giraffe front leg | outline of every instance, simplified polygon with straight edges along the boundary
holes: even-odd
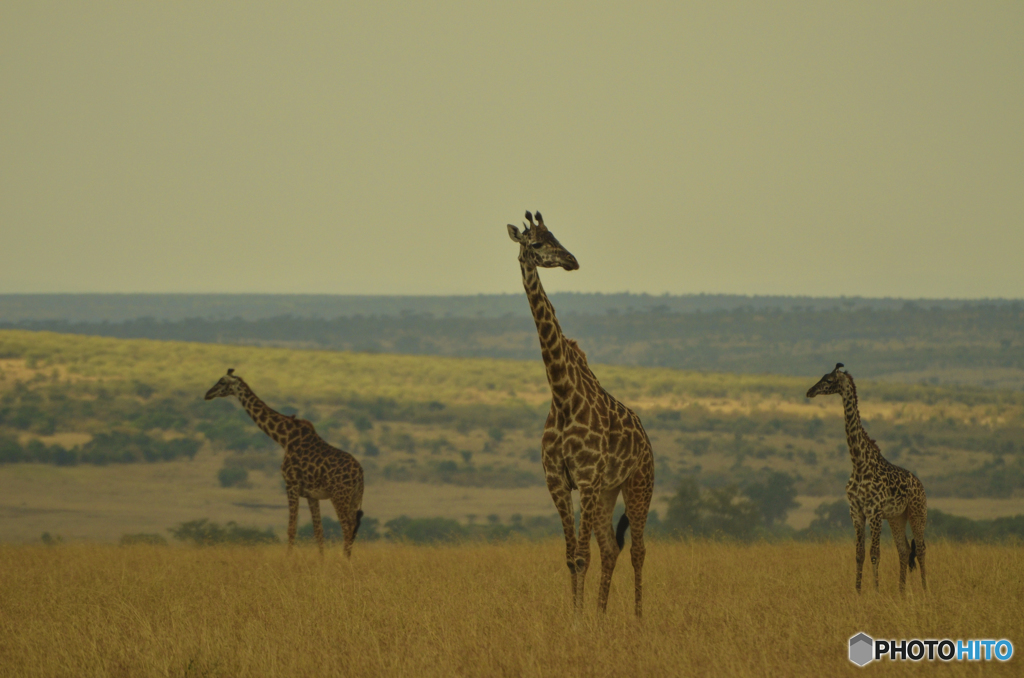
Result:
[[[554,429],[555,416],[553,410],[548,416],[541,442],[542,454],[542,464],[545,474],[545,481],[562,523],[566,547],[566,563],[570,573],[571,587],[574,608],[576,607],[577,575],[575,560],[577,545],[575,521],[572,497],[572,486],[568,477],[561,451],[561,436]]]
[[[566,563],[571,575],[571,586],[574,607],[576,606],[577,576],[577,570],[575,560],[577,545],[575,523],[571,491],[562,478],[548,476],[547,482],[551,496],[561,519],[566,543]]]
[[[575,557],[575,562],[577,573],[576,599],[577,603],[577,612],[582,612],[584,601],[584,586],[586,573],[589,568],[590,556],[590,543],[595,524],[595,520],[599,511],[599,501],[598,490],[591,484],[580,484],[580,509],[581,515],[580,528]]]
[[[314,535],[316,539],[321,557],[324,555],[324,536],[321,522],[321,518],[319,504],[319,500],[308,496],[307,499],[314,529]]]
[[[865,558],[865,516],[856,512],[851,506],[851,517],[854,524],[856,536],[856,591],[860,594],[862,582],[862,571]]]
[[[299,490],[297,485],[287,485],[287,496],[289,509],[288,538],[288,551],[291,552],[294,546],[297,528],[298,511],[299,503]]]
[[[879,571],[880,549],[880,539],[882,524],[882,518],[878,513],[870,518],[871,540],[870,555],[873,571],[876,592],[879,587]]]

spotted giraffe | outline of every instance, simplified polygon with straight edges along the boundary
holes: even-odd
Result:
[[[267,406],[252,390],[241,377],[234,375],[234,369],[230,369],[205,395],[206,400],[234,395],[257,425],[285,450],[282,467],[289,507],[288,541],[289,551],[294,546],[300,496],[307,499],[314,527],[314,532],[321,555],[324,551],[324,539],[318,500],[329,499],[335,508],[344,536],[344,554],[351,557],[351,550],[363,513],[361,509],[364,484],[363,471],[358,461],[351,454],[331,446],[318,435],[312,423],[294,416],[285,416]]]
[[[821,378],[806,394],[809,399],[819,395],[841,394],[844,406],[847,438],[853,467],[846,491],[856,532],[856,590],[861,591],[862,571],[865,554],[865,520],[871,527],[871,559],[876,591],[878,587],[878,565],[880,554],[880,535],[883,519],[889,522],[900,560],[900,574],[899,587],[901,594],[905,591],[907,570],[913,571],[916,559],[920,567],[922,586],[926,589],[924,532],[927,516],[926,496],[921,481],[912,473],[887,461],[861,424],[856,388],[852,377],[847,371],[841,371],[843,363],[837,363],[835,369]],[[906,526],[909,521],[914,539],[908,543],[906,536]]]
[[[545,225],[540,213],[525,215],[530,224],[522,233],[515,225],[508,224],[509,237],[519,245],[519,259],[523,284],[535,320],[552,399],[542,438],[542,461],[548,488],[562,521],[566,543],[566,559],[571,578],[575,611],[582,611],[585,576],[589,565],[591,534],[596,533],[601,559],[602,574],[598,598],[598,609],[605,611],[614,567],[623,545],[626,528],[631,529],[631,554],[635,583],[635,613],[642,617],[642,570],[646,552],[643,535],[653,491],[654,467],[651,444],[638,416],[603,389],[576,342],[564,336],[538,274],[538,267],[560,267],[570,272],[579,268],[576,258],[563,247]],[[612,512],[621,491],[626,511],[613,533]],[[573,489],[579,490],[581,517],[578,540],[576,535],[572,496]]]

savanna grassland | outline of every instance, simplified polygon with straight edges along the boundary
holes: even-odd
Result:
[[[551,675],[831,675],[856,668],[846,660],[848,638],[861,630],[877,638],[1006,638],[1021,646],[1024,554],[1018,542],[979,544],[930,539],[927,557],[930,591],[925,595],[914,572],[904,600],[897,593],[898,566],[890,538],[883,542],[880,592],[854,593],[853,539],[798,543],[776,529],[767,542],[648,539],[644,622],[633,620],[630,559],[620,557],[607,616],[596,614],[597,563],[591,564],[586,612],[574,621],[561,539],[523,540],[512,528],[554,513],[540,477],[538,441],[550,396],[540,361],[520,362],[112,339],[0,330],[0,543],[0,676]],[[789,514],[808,523],[819,503],[839,497],[849,471],[839,401],[802,396],[817,377],[688,373],[669,369],[593,365],[604,386],[640,413],[654,443],[659,485],[653,509],[661,511],[683,479],[695,478],[706,488],[738,487],[776,471],[792,477],[802,505]],[[1021,513],[1024,394],[994,389],[858,381],[865,423],[888,457],[923,476],[932,508],[957,503],[959,513],[977,518]],[[273,408],[312,420],[326,439],[355,453],[367,471],[366,524],[349,562],[333,547],[322,562],[308,545],[288,555],[285,546],[111,546],[125,534],[168,535],[170,527],[205,518],[280,536],[287,518],[276,450],[233,401],[201,398],[228,367],[234,367]],[[414,546],[392,538],[369,541],[370,518],[382,523],[402,516],[447,518],[494,529],[500,540],[470,539],[448,546]],[[957,672],[1019,672],[1017,656],[1008,665],[968,663],[942,667]]]
[[[161,532],[183,521],[206,518],[282,530],[286,517],[278,469],[281,453],[251,422],[235,401],[203,401],[202,394],[231,366],[273,407],[312,420],[325,439],[357,455],[367,472],[365,511],[382,522],[401,516],[441,516],[464,522],[549,516],[554,512],[541,478],[538,442],[550,396],[541,362],[319,351],[103,338],[6,329],[0,333],[0,540],[36,541],[44,531],[71,540],[115,541],[124,533]],[[841,497],[850,469],[838,399],[805,400],[803,393],[818,378],[686,372],[671,369],[593,365],[604,387],[640,413],[654,444],[658,487],[653,509],[662,511],[681,478],[695,477],[705,486],[744,485],[777,470],[793,477],[801,505],[788,514],[794,528],[806,527],[820,503]],[[928,488],[930,506],[978,519],[1020,513],[1024,482],[1024,393],[992,389],[858,381],[865,425],[889,459],[919,474]]]
[[[638,624],[632,614],[632,570],[625,552],[616,569],[607,615],[596,613],[596,567],[590,569],[585,613],[573,620],[562,546],[559,540],[434,547],[358,543],[350,563],[334,548],[322,562],[311,547],[288,554],[283,546],[186,548],[93,545],[0,547],[0,676],[270,676],[354,675],[410,676],[831,676],[860,671],[846,659],[848,638],[862,631],[875,638],[1007,638],[1016,646],[1010,662],[898,663],[864,668],[902,674],[930,670],[967,674],[1019,675],[1024,634],[1024,550],[1018,547],[931,542],[928,551],[929,592],[923,593],[915,571],[904,599],[898,595],[895,549],[883,545],[880,592],[855,593],[852,543],[790,543],[741,545],[700,541],[649,541],[645,575],[645,619]]]

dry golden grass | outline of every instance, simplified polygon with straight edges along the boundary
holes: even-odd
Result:
[[[473,676],[658,676],[679,675],[830,676],[859,670],[846,660],[848,638],[861,630],[877,638],[1008,638],[1020,654],[1024,637],[1024,548],[931,543],[928,556],[931,590],[925,595],[915,577],[904,600],[896,593],[896,559],[891,544],[883,550],[881,592],[854,593],[853,544],[760,544],[745,546],[699,542],[653,542],[648,551],[645,621],[637,623],[632,616],[631,571],[627,557],[620,558],[607,616],[595,613],[595,569],[588,578],[587,608],[580,622],[573,622],[561,543],[554,541],[433,548],[358,543],[351,563],[332,549],[323,563],[309,547],[287,556],[284,547],[206,549],[83,545],[58,547],[0,546],[0,676],[309,676],[318,675]],[[1020,675],[1020,656],[1006,664],[970,662],[941,666],[958,674],[997,673]],[[883,670],[907,673],[924,668],[908,662],[889,665]]]

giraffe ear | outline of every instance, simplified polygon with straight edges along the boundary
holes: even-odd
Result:
[[[518,228],[512,224],[508,224],[507,227],[509,236],[511,240],[518,243],[522,243],[525,239],[524,234],[521,234]]]

